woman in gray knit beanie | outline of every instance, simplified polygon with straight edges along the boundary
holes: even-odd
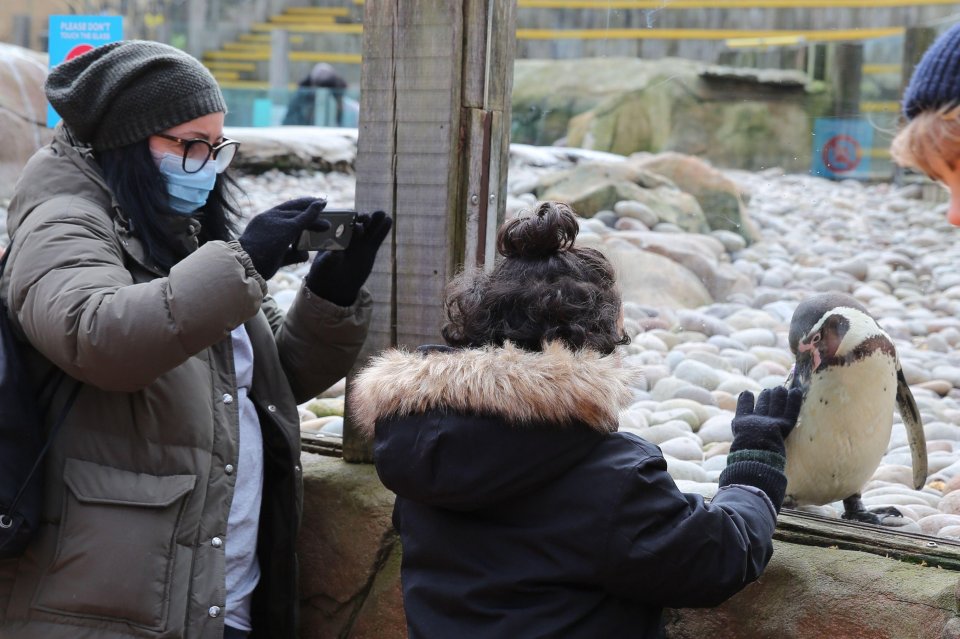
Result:
[[[359,216],[347,249],[319,252],[286,316],[267,294],[267,281],[282,267],[310,258],[296,243],[305,230],[325,230],[324,199],[304,196],[256,215],[237,238],[227,168],[240,145],[224,136],[225,100],[212,75],[195,59],[167,44],[127,40],[102,46],[53,68],[45,85],[48,98],[63,120],[50,144],[36,153],[22,172],[9,208],[7,261],[0,287],[16,330],[23,336],[30,380],[40,392],[48,427],[66,406],[66,416],[44,459],[42,517],[23,552],[0,547],[0,637],[20,638],[293,637],[297,635],[297,570],[295,548],[302,496],[298,406],[346,375],[364,342],[372,299],[362,286],[392,222],[383,212]],[[66,399],[79,383],[76,402]]]

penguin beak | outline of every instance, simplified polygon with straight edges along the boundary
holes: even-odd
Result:
[[[796,364],[791,368],[785,380],[784,385],[788,390],[794,387],[799,386],[799,382],[796,375]]]
[[[797,359],[788,376],[785,385],[788,389],[795,388],[801,388],[805,394],[808,389],[811,375],[813,370],[811,357],[807,355],[800,355]]]
[[[802,354],[809,353],[809,356],[812,360],[812,366],[810,370],[811,373],[816,371],[820,367],[821,361],[820,353],[815,344],[804,342],[800,342],[798,345],[798,354]]]

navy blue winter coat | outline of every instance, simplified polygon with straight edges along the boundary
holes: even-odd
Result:
[[[635,435],[616,432],[618,412],[631,401],[631,371],[621,368],[617,358],[588,351],[572,352],[554,343],[538,354],[510,347],[415,353],[387,351],[356,378],[352,403],[358,422],[375,431],[375,464],[382,482],[397,495],[394,518],[403,546],[402,581],[409,636],[413,639],[556,637],[566,639],[656,637],[662,608],[717,605],[758,577],[771,557],[776,514],[773,504],[761,490],[744,485],[723,486],[711,503],[679,491],[658,448]]]

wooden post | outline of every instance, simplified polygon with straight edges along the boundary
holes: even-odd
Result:
[[[28,14],[17,14],[12,17],[12,43],[25,48],[30,48],[31,40],[31,16]]]
[[[833,115],[837,117],[859,116],[860,91],[862,76],[863,54],[863,45],[859,43],[836,43],[829,48],[827,64],[833,99]]]
[[[188,3],[187,12],[188,23],[187,26],[187,51],[193,56],[200,59],[208,45],[208,30],[210,26],[208,22],[208,7],[207,0],[194,0]]]
[[[237,31],[228,35],[222,25],[226,21],[222,15],[221,0],[210,0],[209,15],[209,23],[213,27],[208,29],[208,41],[205,48],[209,50],[215,50],[220,49],[225,41],[235,39]]]
[[[827,45],[823,43],[819,43],[810,45],[810,53],[807,65],[808,76],[811,80],[822,81],[826,79],[826,67]]]
[[[509,151],[510,105],[515,38],[511,37],[515,20],[515,1],[465,0],[466,54],[462,95],[462,106],[466,137],[467,165],[462,172],[457,208],[466,214],[464,254],[460,264],[468,266],[483,266],[488,270],[494,265],[496,231],[503,220]]]
[[[279,105],[288,103],[287,87],[290,81],[289,74],[289,63],[290,39],[287,30],[278,28],[270,31],[270,50],[269,73],[270,96],[273,104]]]
[[[935,29],[931,27],[908,27],[904,35],[903,54],[901,68],[901,96],[906,89],[915,68],[925,52],[933,43],[937,34]]]
[[[356,206],[359,211],[385,210],[394,217],[394,232],[381,249],[368,285],[374,298],[374,313],[370,333],[357,367],[384,348],[396,346],[411,349],[421,344],[439,342],[444,313],[442,304],[445,285],[461,267],[493,263],[492,243],[497,226],[503,218],[509,133],[509,102],[512,83],[516,0],[367,0],[365,4],[357,169]],[[348,375],[348,406],[344,430],[344,460],[355,462],[372,461],[372,446],[354,429],[349,409],[350,379]]]
[[[936,37],[936,30],[931,27],[912,26],[906,28],[903,39],[901,66],[900,97],[904,95],[914,71],[924,53],[934,41]],[[907,174],[906,168],[894,163],[892,181],[898,187],[904,185]],[[898,122],[903,123],[904,119],[902,112],[898,115]]]

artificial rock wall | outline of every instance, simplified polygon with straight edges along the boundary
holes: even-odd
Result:
[[[958,613],[958,572],[856,551],[802,545],[777,541],[773,559],[762,578],[716,609],[667,610],[666,615],[668,639],[811,639],[960,639],[960,617]],[[372,465],[346,463],[339,459],[304,454],[304,520],[300,538],[302,639],[401,639],[406,636],[400,585],[400,544],[390,522],[394,496],[381,485]]]

